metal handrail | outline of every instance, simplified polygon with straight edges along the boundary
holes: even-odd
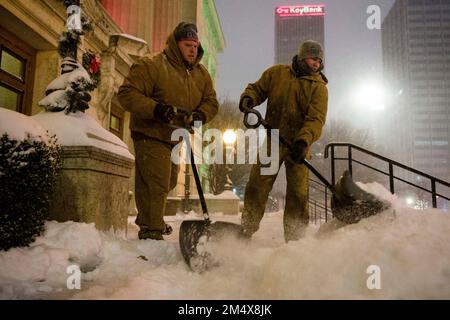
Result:
[[[332,179],[331,183],[334,185],[336,180],[335,173],[335,160],[348,160],[348,168],[351,175],[352,175],[353,171],[352,163],[354,162],[381,173],[385,175],[389,176],[390,192],[394,195],[395,188],[394,184],[396,179],[419,189],[420,189],[432,194],[432,202],[433,208],[437,208],[437,198],[438,196],[450,201],[447,197],[436,192],[436,183],[437,183],[450,188],[450,183],[435,177],[416,169],[410,167],[398,162],[361,147],[350,143],[330,143],[325,146],[324,158],[328,158],[330,148],[331,150],[331,169]],[[395,176],[393,172],[395,167],[398,167],[421,176],[429,179],[431,183],[431,190],[425,188]],[[367,164],[352,158],[352,149],[354,149],[388,163],[389,168],[389,172],[382,171]],[[347,147],[348,151],[348,158],[343,158],[335,157],[335,147]]]
[[[309,178],[309,188],[318,191],[318,192],[323,194],[324,196],[325,201],[321,202],[316,199],[311,199],[311,197],[310,196],[308,200],[309,204],[314,206],[314,223],[316,223],[316,216],[317,214],[316,209],[318,208],[323,210],[319,214],[321,220],[323,212],[325,215],[325,222],[328,222],[328,213],[330,210],[328,203],[329,201],[329,195],[327,186],[321,182],[316,180],[312,178]],[[321,188],[316,187],[318,186],[314,186],[311,184],[315,184],[321,187]]]
[[[325,207],[320,201],[310,199],[308,200],[309,206],[309,215],[311,223],[313,221],[315,225],[318,217],[320,223],[323,220],[325,220],[325,223],[328,222],[328,213],[329,211],[326,205]]]

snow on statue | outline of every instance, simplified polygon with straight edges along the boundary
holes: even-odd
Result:
[[[46,88],[46,97],[37,103],[48,111],[55,112],[65,110],[66,113],[80,111],[84,111],[89,108],[88,102],[90,101],[91,97],[88,92],[93,85],[93,82],[89,74],[83,66],[70,57],[63,58],[61,75],[52,81]]]

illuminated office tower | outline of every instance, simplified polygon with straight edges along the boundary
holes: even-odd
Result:
[[[325,5],[297,5],[293,6],[280,6],[275,8],[275,64],[287,64],[291,63],[292,58],[298,51],[299,44],[306,40],[314,40],[320,42],[324,48],[324,29],[325,9]]]

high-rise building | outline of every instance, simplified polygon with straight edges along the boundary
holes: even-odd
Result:
[[[289,64],[293,56],[297,53],[299,45],[303,41],[311,39],[320,42],[324,47],[324,29],[325,5],[297,5],[293,6],[280,6],[275,8],[275,64]]]
[[[383,61],[384,75],[386,86],[389,90],[389,106],[386,110],[386,141],[390,141],[393,155],[399,161],[444,180],[450,181],[450,20],[450,0],[397,0],[383,22],[382,27]]]

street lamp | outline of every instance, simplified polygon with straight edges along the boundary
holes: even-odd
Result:
[[[233,129],[227,129],[223,134],[223,140],[227,146],[227,147],[229,146],[233,147],[235,142],[236,142],[237,137],[236,134]]]
[[[406,198],[406,204],[411,207],[415,202],[414,198],[413,198],[410,196]]]
[[[385,95],[384,91],[383,86],[374,82],[368,82],[363,84],[356,88],[354,92],[353,99],[355,105],[360,108],[362,107],[366,110],[377,111],[381,111],[385,109]]]
[[[383,129],[382,129],[385,122],[385,116],[383,112],[385,109],[385,90],[381,82],[374,79],[369,79],[365,81],[361,81],[358,85],[353,88],[352,98],[353,110],[352,119],[358,122],[354,124],[361,127],[367,128],[371,135],[375,136],[375,140],[378,140],[378,137],[384,135]]]

